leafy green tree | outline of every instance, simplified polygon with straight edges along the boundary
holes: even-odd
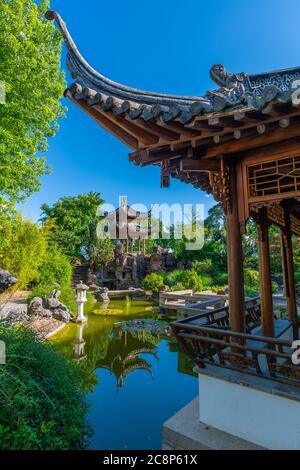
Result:
[[[64,110],[59,100],[63,93],[65,85],[64,73],[60,70],[61,36],[52,23],[45,19],[44,15],[49,7],[49,0],[41,0],[38,4],[33,0],[0,0],[0,80],[6,89],[6,104],[0,104],[0,210],[4,210],[17,201],[21,201],[40,187],[39,177],[43,175],[47,169],[42,152],[47,151],[47,139],[55,135],[58,129],[57,120],[64,115]]]
[[[54,224],[51,240],[57,244],[66,255],[73,259],[90,259],[92,255],[97,239],[96,229],[99,218],[97,215],[97,210],[104,202],[99,193],[94,192],[90,192],[86,194],[81,194],[74,196],[62,198],[52,206],[45,204],[41,207],[42,211],[42,220],[44,224],[51,219]]]
[[[29,220],[23,220],[21,214],[16,213],[10,218],[2,218],[0,225],[0,266],[14,274],[18,279],[17,287],[21,289],[26,288],[37,282],[39,278],[39,269],[47,251],[47,227],[43,231],[35,224]]]
[[[53,290],[53,283],[56,282],[63,286],[70,286],[71,282],[72,268],[69,259],[60,251],[59,247],[49,241],[52,229],[52,221],[49,221],[42,227],[32,221],[23,219],[21,214],[15,212],[9,217],[6,215],[0,218],[0,266],[14,274],[18,278],[18,282],[14,288],[24,289],[35,286],[39,284],[44,285],[50,285]]]
[[[70,287],[72,278],[72,267],[70,262],[66,255],[62,254],[59,247],[52,243],[48,243],[46,251],[41,261],[38,271],[38,284],[44,286],[53,286],[54,283],[58,283],[60,287]]]

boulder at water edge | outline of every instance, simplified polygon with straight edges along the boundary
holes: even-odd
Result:
[[[4,270],[0,269],[0,294],[17,283],[17,279],[8,272]]]

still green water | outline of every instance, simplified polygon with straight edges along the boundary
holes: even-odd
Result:
[[[116,327],[116,323],[134,319],[158,318],[151,303],[142,301],[125,301],[111,301],[106,310],[101,303],[90,305],[86,311],[88,322],[83,325],[69,324],[51,339],[63,353],[77,361],[85,374],[85,390],[91,405],[88,419],[95,430],[90,442],[90,449],[116,450],[121,449],[136,450],[140,449],[151,450],[161,448],[162,434],[162,424],[177,411],[194,398],[198,393],[197,381],[192,371],[193,364],[180,350],[172,338],[159,338],[149,333],[121,333]]]

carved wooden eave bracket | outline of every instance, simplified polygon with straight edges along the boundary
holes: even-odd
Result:
[[[221,159],[221,172],[209,172],[210,183],[212,188],[212,192],[214,199],[218,202],[220,202],[226,215],[232,212],[232,207],[231,198],[230,181],[230,167]]]

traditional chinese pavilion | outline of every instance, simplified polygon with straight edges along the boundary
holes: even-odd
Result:
[[[209,74],[218,87],[202,96],[179,96],[149,92],[125,86],[111,81],[93,69],[80,54],[60,16],[55,12],[49,12],[47,18],[56,20],[62,32],[68,51],[68,66],[74,80],[64,94],[67,98],[130,148],[129,161],[138,166],[157,165],[161,170],[161,185],[168,188],[172,176],[212,195],[221,203],[227,218],[229,289],[229,306],[174,323],[173,329],[180,345],[194,361],[198,369],[200,386],[200,421],[219,430],[266,448],[300,448],[299,402],[300,396],[300,368],[292,362],[291,340],[298,339],[298,322],[292,246],[292,235],[300,236],[300,105],[299,94],[300,67],[257,74],[230,73],[221,65],[214,65]],[[258,233],[261,291],[260,299],[247,301],[244,294],[242,237],[249,217],[256,222]],[[269,227],[273,224],[280,228],[282,241],[282,259],[287,305],[286,319],[274,317],[270,264]]]
[[[109,222],[109,228],[118,240],[120,240],[122,253],[133,253],[134,246],[134,242],[137,242],[137,249],[138,253],[143,253],[145,256],[146,250],[146,246],[145,241],[151,233],[151,231],[148,227],[148,220],[151,212],[144,212],[136,210],[132,207],[127,205],[122,205],[114,211],[109,213],[105,216],[105,221]]]

